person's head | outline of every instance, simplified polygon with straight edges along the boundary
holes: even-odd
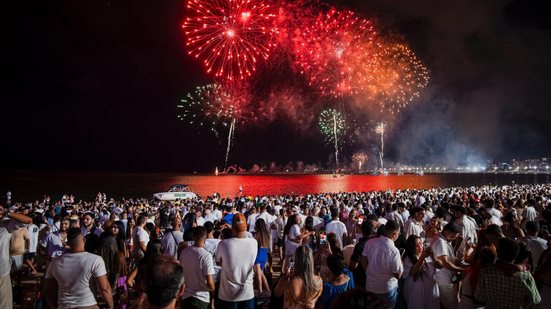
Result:
[[[60,231],[63,232],[67,232],[70,226],[70,218],[68,217],[63,217],[60,221]]]
[[[161,245],[161,240],[157,239],[153,239],[148,242],[144,256],[143,260],[146,261],[152,261],[154,258],[163,254],[162,243]]]
[[[452,222],[451,222],[447,224],[446,224],[441,232],[446,241],[450,242],[456,239],[460,232],[460,228],[459,226]]]
[[[383,234],[387,237],[393,241],[394,241],[399,237],[400,233],[400,227],[398,223],[392,220],[389,220],[385,225],[383,230]]]
[[[454,218],[458,219],[463,217],[467,212],[465,207],[459,205],[455,205],[451,208]]]
[[[193,229],[193,239],[195,246],[199,246],[203,245],[207,237],[207,233],[206,229],[202,226],[198,226],[194,228]]]
[[[509,224],[513,224],[516,223],[516,217],[514,213],[512,212],[507,212],[503,217],[503,221],[509,223]]]
[[[92,228],[95,222],[95,220],[94,216],[91,212],[87,212],[83,214],[83,220],[82,218],[83,223],[83,227],[87,228],[88,229]]]
[[[333,209],[332,207],[330,211],[331,213],[331,217],[333,220],[337,220],[339,216],[339,209],[335,207],[333,207]]]
[[[498,240],[504,237],[504,236],[501,229],[498,225],[494,224],[491,224],[485,229],[484,234],[489,242],[494,244],[498,244],[497,243]]]
[[[530,270],[533,269],[533,263],[532,252],[529,247],[525,243],[521,242],[518,242],[519,248],[519,252],[515,258],[513,262],[514,263],[518,265],[521,265],[528,266]]]
[[[362,236],[365,237],[372,237],[374,232],[374,228],[373,223],[371,220],[364,220],[361,225]]]
[[[312,216],[308,216],[305,220],[304,227],[307,231],[314,231],[314,220]]]
[[[181,228],[182,224],[182,220],[180,216],[178,215],[176,215],[173,220],[172,222],[172,226],[174,230],[179,230]]]
[[[334,277],[337,277],[343,274],[344,269],[346,266],[344,259],[344,258],[341,254],[337,254],[333,253],[327,257],[327,265],[331,273]]]
[[[171,257],[163,256],[157,256],[147,269],[146,276],[146,280],[144,280],[145,290],[150,306],[157,308],[164,308],[173,304],[178,296],[183,295],[184,289],[184,283],[183,266]]]
[[[204,227],[206,231],[209,235],[213,233],[214,229],[214,223],[213,223],[209,221],[208,221],[204,223],[203,227]]]
[[[535,221],[530,221],[526,222],[526,230],[528,235],[531,236],[535,236],[539,233],[540,229],[539,223]]]
[[[415,207],[411,209],[410,213],[410,217],[412,217],[415,221],[419,222],[423,221],[425,213],[424,209],[420,207]]]
[[[417,236],[412,234],[407,239],[406,244],[405,251],[404,255],[410,258],[410,259],[413,263],[417,261],[419,259],[416,257],[420,256],[423,251],[423,243],[420,237]]]
[[[246,238],[247,225],[245,216],[244,215],[240,213],[236,213],[233,217],[232,222],[232,230],[236,238]]]
[[[139,215],[137,218],[136,223],[137,226],[143,227],[145,225],[147,218],[147,217],[143,215]]]
[[[508,263],[512,263],[520,252],[520,248],[518,243],[514,240],[510,238],[504,237],[499,240],[497,250],[497,254],[499,261]]]
[[[435,230],[439,232],[442,230],[442,219],[436,216],[433,216],[429,221],[429,228],[437,229]]]
[[[109,227],[109,232],[113,235],[117,236],[118,234],[122,233],[121,231],[121,227],[117,222],[113,222]]]
[[[71,228],[67,230],[67,243],[71,250],[71,251],[76,252],[84,251],[84,239],[80,229],[76,228]]]

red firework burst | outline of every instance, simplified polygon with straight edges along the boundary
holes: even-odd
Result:
[[[268,59],[272,46],[272,34],[278,31],[274,26],[275,8],[266,4],[261,0],[190,0],[187,5],[190,16],[186,18],[183,26],[185,30],[188,53],[196,58],[202,59],[208,74],[212,73],[216,76],[230,80],[241,79],[251,75],[255,68],[259,59]]]
[[[318,87],[321,93],[339,96],[358,93],[365,87],[371,75],[365,67],[366,60],[373,55],[377,46],[374,42],[376,35],[373,24],[368,20],[359,18],[351,11],[338,11],[332,7],[326,14],[320,16],[309,26],[302,30],[298,39],[294,40],[294,47],[295,61],[301,73],[305,74],[312,86]]]

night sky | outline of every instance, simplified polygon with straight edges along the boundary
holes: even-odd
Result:
[[[187,92],[212,81],[203,71],[199,63],[187,56],[181,24],[185,16],[184,1],[163,0],[15,1],[6,12],[10,27],[4,27],[7,55],[4,59],[4,74],[1,129],[4,155],[0,165],[1,170],[156,171],[211,171],[213,167],[223,165],[225,145],[206,130],[192,127],[177,119],[177,105]],[[482,163],[492,159],[533,158],[551,155],[551,108],[549,92],[551,84],[551,1],[521,0],[512,1],[484,0],[443,1],[429,0],[358,0],[354,1],[325,1],[338,7],[354,9],[362,16],[374,18],[399,32],[431,72],[430,85],[421,96],[393,120],[387,138],[387,158],[393,161],[422,164],[429,163],[457,164]],[[282,119],[260,128],[238,133],[231,161],[248,168],[253,163],[300,161],[324,165],[330,160],[331,149],[324,144],[315,125],[298,128]],[[347,151],[364,150],[371,153],[377,140],[373,134],[366,133]],[[366,122],[377,121],[367,116]]]

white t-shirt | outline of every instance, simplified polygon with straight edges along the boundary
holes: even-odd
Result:
[[[339,242],[339,246],[342,250],[343,246],[343,236],[347,233],[347,229],[345,224],[340,221],[336,220],[333,220],[326,224],[325,229],[326,234],[333,233],[335,233],[340,243]]]
[[[232,302],[246,301],[254,298],[253,281],[253,270],[258,248],[257,240],[249,238],[233,238],[220,241],[216,254],[216,261],[222,268],[220,274],[220,279],[219,298],[225,301]]]
[[[299,235],[301,234],[300,227],[297,223],[291,226],[291,227],[288,234],[287,233],[287,238],[285,242],[285,256],[294,255],[297,249],[301,244],[294,241],[292,240],[296,240]]]
[[[215,256],[218,245],[220,243],[221,239],[211,238],[209,238],[205,240],[205,244],[204,249],[208,252],[214,257]]]
[[[210,298],[209,289],[206,280],[207,275],[215,275],[213,259],[212,255],[203,248],[195,247],[189,247],[182,250],[180,257],[180,264],[182,264],[184,269],[185,289],[183,299],[193,297],[203,302],[210,303]]]
[[[386,293],[394,288],[398,287],[398,279],[395,278],[394,274],[403,273],[403,265],[399,251],[392,240],[385,236],[379,236],[381,237],[374,238],[366,242],[362,255],[367,257],[368,261],[368,265],[366,271],[366,289],[371,292],[379,294]]]
[[[145,242],[146,247],[149,241],[150,240],[149,235],[145,229],[139,226],[138,226],[134,229],[133,234],[133,249],[134,253],[143,257],[143,253],[140,248],[141,245],[140,242]]]
[[[456,259],[455,253],[451,244],[444,239],[443,236],[440,235],[435,237],[432,245],[433,255],[438,261],[438,257],[443,256],[447,256],[449,261],[453,263]],[[444,268],[435,269],[436,271],[434,278],[437,284],[442,285],[449,285],[453,284],[451,278],[455,272],[451,270]]]
[[[249,232],[253,232],[255,231],[255,227],[256,219],[258,216],[258,214],[250,214],[247,219],[247,223],[249,226],[248,230]]]
[[[180,231],[170,231],[172,232],[167,232],[163,237],[161,241],[161,244],[164,251],[164,255],[167,256],[177,257],[178,247],[178,246],[183,240],[183,233]]]
[[[28,231],[29,241],[29,245],[28,252],[31,253],[36,253],[37,251],[39,228],[35,224],[31,224],[27,227]]]
[[[96,305],[96,301],[90,287],[90,282],[93,278],[102,276],[107,274],[103,259],[99,256],[86,252],[81,252],[77,253],[66,253],[52,260],[47,270],[45,278],[55,278],[58,284],[58,308],[63,309]]]

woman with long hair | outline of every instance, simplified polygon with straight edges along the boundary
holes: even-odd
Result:
[[[144,256],[139,262],[137,267],[130,273],[127,279],[127,285],[132,288],[140,292],[144,291],[143,290],[142,286],[147,267],[153,262],[155,258],[163,254],[161,242],[159,239],[154,239],[148,242]]]
[[[265,290],[270,293],[270,288],[268,282],[264,273],[265,266],[268,261],[268,256],[270,248],[270,234],[265,223],[264,219],[260,218],[256,222],[254,227],[256,232],[255,239],[257,240],[258,246],[257,256],[255,262],[255,275],[257,282],[259,291],[262,292]]]
[[[277,297],[283,295],[284,299],[284,303],[283,308],[306,308],[310,309],[314,308],[317,300],[321,294],[323,286],[323,282],[319,276],[315,275],[313,255],[311,250],[305,246],[300,246],[295,250],[294,261],[290,273],[282,277],[279,281],[274,291]]]
[[[121,248],[116,236],[111,230],[118,230],[119,226],[114,223],[108,227],[111,229],[103,232],[100,237],[99,255],[101,256],[104,261],[107,272],[107,277],[112,289],[115,293],[114,298],[118,307],[125,309],[127,297],[127,288],[126,284],[127,266],[124,252],[121,252]]]
[[[433,278],[436,271],[433,261],[431,257],[432,253],[430,246],[425,248],[421,238],[415,235],[410,235],[406,242],[406,248],[403,261],[404,269],[403,275],[404,279],[404,295],[408,308],[416,308],[421,304],[427,308],[439,308],[439,295],[438,286]]]
[[[301,231],[300,225],[301,223],[301,218],[296,214],[294,214],[289,217],[286,225],[284,230],[285,244],[285,259],[283,263],[282,270],[283,274],[288,272],[289,260],[294,256],[295,252],[299,246],[301,246],[303,239],[313,234],[315,232]]]

